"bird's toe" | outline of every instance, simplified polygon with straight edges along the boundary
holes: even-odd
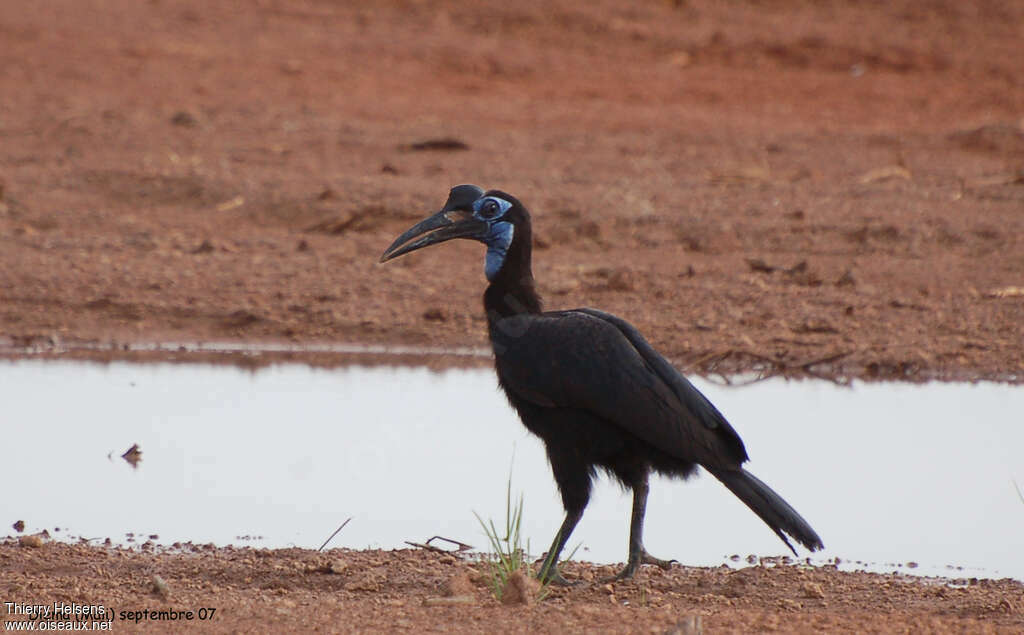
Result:
[[[639,567],[639,562],[629,562],[623,569],[619,571],[616,575],[599,580],[603,584],[625,580],[632,579]]]
[[[580,581],[571,581],[564,578],[557,570],[546,575],[539,575],[538,579],[541,583],[564,587],[570,587],[579,585]]]
[[[655,565],[664,570],[670,570],[673,563],[678,564],[678,561],[674,559],[668,560],[664,560],[653,557],[645,551],[642,555],[641,562],[645,564]]]

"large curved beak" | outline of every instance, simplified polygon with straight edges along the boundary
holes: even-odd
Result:
[[[416,250],[456,238],[468,238],[481,239],[485,234],[488,227],[487,223],[477,219],[467,212],[455,210],[448,211],[442,210],[421,221],[402,234],[385,250],[380,259],[381,263]]]

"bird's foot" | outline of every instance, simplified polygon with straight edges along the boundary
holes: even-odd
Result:
[[[666,560],[659,559],[652,556],[645,551],[642,554],[641,560],[642,564],[648,564],[657,566],[662,569],[667,571],[670,570],[673,563],[678,564],[678,561],[674,559]]]
[[[664,570],[669,570],[672,564],[679,562],[675,560],[664,560],[653,557],[644,550],[636,554],[631,555],[625,567],[616,575],[605,579],[600,582],[606,583],[623,580],[631,579],[639,569],[641,564],[648,564],[657,566]]]
[[[580,583],[567,580],[562,576],[557,564],[549,558],[549,554],[545,554],[540,562],[540,569],[535,577],[541,584],[568,587],[577,585]]]
[[[578,581],[570,581],[563,577],[557,569],[554,569],[545,575],[543,573],[538,575],[538,580],[543,584],[547,584],[555,586],[566,587],[576,586],[580,584]]]
[[[620,571],[616,575],[601,579],[599,583],[604,584],[618,581],[632,579],[639,567],[639,562],[630,562]]]

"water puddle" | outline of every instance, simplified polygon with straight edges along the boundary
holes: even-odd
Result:
[[[6,442],[0,470],[7,484],[0,510],[0,528],[24,519],[26,533],[47,529],[54,537],[105,539],[131,544],[184,542],[317,548],[349,517],[353,518],[329,546],[394,548],[440,535],[483,548],[487,543],[472,512],[502,521],[510,464],[513,490],[525,493],[524,531],[534,552],[543,552],[563,517],[541,444],[526,433],[495,384],[492,371],[374,367],[329,370],[282,364],[255,371],[215,365],[30,361],[0,362],[0,418]],[[851,388],[775,379],[736,389],[695,381],[740,430],[752,459],[749,468],[788,499],[815,527],[829,547],[813,562],[841,561],[841,568],[901,571],[951,577],[1024,577],[1024,505],[1012,483],[1024,484],[1024,389],[996,384],[856,384]],[[646,546],[655,555],[699,566],[785,553],[774,534],[712,478],[703,475],[692,482],[652,481],[646,528]],[[630,497],[602,480],[573,540],[582,543],[577,559],[620,563],[625,556]],[[135,468],[122,455],[136,443],[141,454]]]

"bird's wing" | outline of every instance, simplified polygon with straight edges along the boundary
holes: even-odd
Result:
[[[539,406],[582,409],[620,426],[663,451],[708,466],[734,467],[748,459],[742,441],[720,412],[684,377],[648,343],[634,327],[620,318],[590,308],[537,315],[516,315],[492,323],[491,334],[499,376],[503,385],[517,396]]]

